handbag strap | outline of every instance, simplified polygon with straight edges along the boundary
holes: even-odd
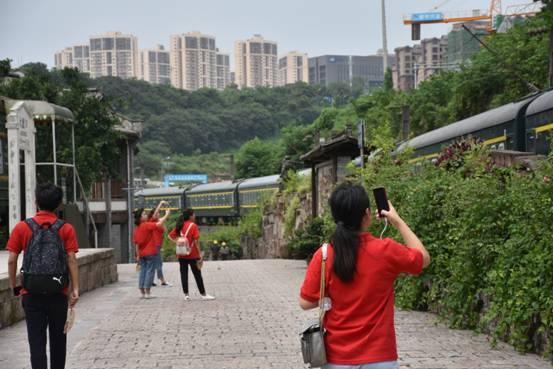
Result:
[[[323,320],[325,313],[324,303],[325,293],[326,266],[327,254],[328,244],[326,243],[322,245],[321,271],[320,287],[319,302],[319,317],[321,329],[323,326]]]

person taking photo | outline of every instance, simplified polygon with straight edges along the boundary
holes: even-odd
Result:
[[[327,363],[323,369],[398,369],[395,329],[394,324],[394,282],[400,273],[419,274],[430,262],[430,256],[422,243],[389,203],[389,211],[381,210],[382,215],[401,233],[405,246],[389,238],[379,239],[366,231],[372,220],[369,199],[365,190],[362,186],[345,183],[337,187],[330,196],[329,204],[336,227],[328,247],[326,273],[325,296],[330,299],[324,319],[323,325],[326,331],[325,340]],[[320,247],[309,264],[301,290],[299,302],[302,309],[311,309],[318,307],[320,286],[322,253]]]

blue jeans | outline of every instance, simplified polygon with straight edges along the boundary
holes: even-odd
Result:
[[[158,253],[154,256],[156,256],[155,266],[155,270],[157,273],[157,278],[160,280],[164,280],[164,277],[162,267],[163,264],[162,259],[161,250],[161,246],[158,246]]]
[[[154,277],[155,267],[156,255],[152,255],[150,256],[144,256],[140,258],[140,267],[139,280],[139,288],[144,288],[149,289],[152,285]]]
[[[387,361],[385,362],[379,362],[366,364],[356,365],[347,365],[325,364],[321,369],[399,369],[399,365],[397,361]]]

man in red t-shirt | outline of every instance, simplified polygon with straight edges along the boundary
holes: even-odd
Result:
[[[46,331],[48,326],[51,363],[51,369],[61,369],[65,368],[66,350],[66,335],[64,329],[67,318],[68,306],[74,307],[79,298],[78,262],[75,255],[78,251],[78,245],[75,231],[72,225],[65,222],[58,231],[66,253],[67,268],[71,283],[69,287],[64,288],[60,294],[37,294],[31,293],[21,286],[17,286],[17,262],[20,253],[25,251],[33,236],[33,231],[26,222],[20,222],[14,228],[6,245],[9,252],[8,270],[10,285],[16,295],[22,295],[22,303],[26,316],[26,320],[31,359],[32,369],[47,369],[46,341]],[[52,184],[46,184],[37,186],[36,193],[36,202],[39,210],[31,220],[42,227],[54,225],[58,219],[54,212],[61,204],[63,197],[62,189]]]
[[[382,214],[400,233],[406,245],[402,245],[391,239],[378,239],[365,231],[371,223],[368,197],[363,187],[345,183],[337,187],[329,201],[333,217],[336,223],[336,229],[331,239],[333,244],[328,246],[325,279],[326,312],[324,319],[326,356],[328,363],[322,368],[327,369],[354,367],[361,368],[378,363],[378,368],[387,369],[398,369],[396,342],[394,323],[394,281],[400,273],[418,274],[430,263],[430,257],[422,243],[399,216],[391,204],[388,211],[382,210]],[[304,309],[319,307],[322,253],[320,248],[314,255],[308,267],[300,293],[300,306]]]

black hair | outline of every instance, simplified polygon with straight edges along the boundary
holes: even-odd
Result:
[[[369,198],[365,190],[362,186],[349,183],[343,183],[336,188],[330,196],[329,203],[333,219],[336,223],[336,228],[331,238],[334,254],[333,268],[337,276],[344,282],[348,282],[352,280],[356,269],[357,256],[359,245],[359,234],[361,230],[362,222],[368,208],[370,208]]]
[[[139,226],[141,222],[142,213],[144,212],[144,208],[140,208],[134,211],[134,224],[137,226]]]
[[[38,206],[39,210],[44,210],[52,212],[56,210],[62,202],[63,198],[63,192],[61,188],[51,183],[45,183],[37,186],[35,193],[37,206]]]
[[[186,208],[178,218],[175,225],[175,229],[177,233],[177,236],[181,231],[185,222],[189,220],[193,215],[194,214],[194,210],[190,208]]]

